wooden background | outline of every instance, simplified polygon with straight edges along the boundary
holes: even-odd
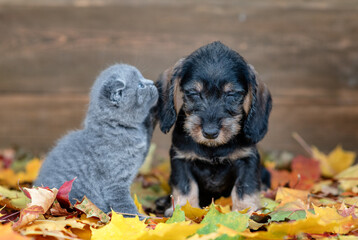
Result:
[[[79,128],[86,111],[89,90],[98,73],[104,68],[116,62],[124,62],[137,66],[147,78],[155,80],[160,72],[172,65],[180,58],[189,54],[200,46],[216,40],[220,40],[243,55],[257,70],[272,92],[274,104],[269,132],[259,146],[265,150],[287,150],[296,153],[305,153],[290,135],[296,131],[308,142],[327,152],[340,142],[345,149],[358,151],[358,5],[356,0],[296,1],[277,0],[239,1],[230,0],[208,1],[141,0],[106,1],[86,0],[36,0],[32,1],[18,0],[0,0],[0,148],[16,144],[36,153],[47,152],[56,140],[70,130]],[[167,156],[171,138],[156,130],[154,140],[159,146],[158,155]]]

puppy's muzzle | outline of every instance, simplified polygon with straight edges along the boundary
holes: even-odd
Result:
[[[207,139],[216,139],[218,136],[220,132],[220,129],[215,126],[211,125],[207,126],[203,126],[202,128],[202,132],[203,136]]]

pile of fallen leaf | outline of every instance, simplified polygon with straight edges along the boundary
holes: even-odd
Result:
[[[299,156],[293,157],[289,154],[263,154],[264,164],[272,174],[272,188],[262,192],[262,208],[249,215],[246,209],[239,212],[231,212],[231,198],[220,198],[204,209],[193,208],[189,203],[182,207],[176,206],[172,218],[165,218],[156,212],[154,204],[155,199],[169,193],[170,189],[167,183],[169,175],[169,165],[168,160],[152,168],[154,147],[150,152],[149,157],[132,187],[132,192],[141,217],[125,218],[119,213],[113,212],[107,216],[85,197],[82,201],[72,205],[68,199],[74,179],[64,183],[59,189],[39,188],[32,188],[31,183],[35,179],[42,161],[29,155],[19,154],[18,150],[10,149],[0,150],[0,239],[139,239],[169,239],[173,240],[186,239],[276,239],[358,239],[358,206],[358,165],[354,165],[355,153],[344,151],[339,145],[328,155],[320,152],[316,147],[306,147],[310,157]]]

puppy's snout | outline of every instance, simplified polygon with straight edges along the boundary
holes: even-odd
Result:
[[[210,139],[216,139],[218,137],[219,133],[220,130],[218,128],[214,127],[205,127],[202,129],[202,133],[205,138]]]

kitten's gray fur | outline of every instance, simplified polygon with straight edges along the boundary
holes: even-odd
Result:
[[[152,114],[150,110],[158,100],[158,92],[152,81],[145,79],[135,67],[123,64],[116,64],[103,71],[98,77],[91,90],[89,107],[84,124],[84,129],[71,132],[60,140],[55,147],[48,155],[42,166],[38,177],[34,184],[36,186],[60,187],[63,183],[76,177],[70,195],[71,203],[76,199],[80,200],[85,195],[104,212],[115,211],[125,213],[137,214],[137,210],[130,195],[130,186],[147,154],[153,129]]]

